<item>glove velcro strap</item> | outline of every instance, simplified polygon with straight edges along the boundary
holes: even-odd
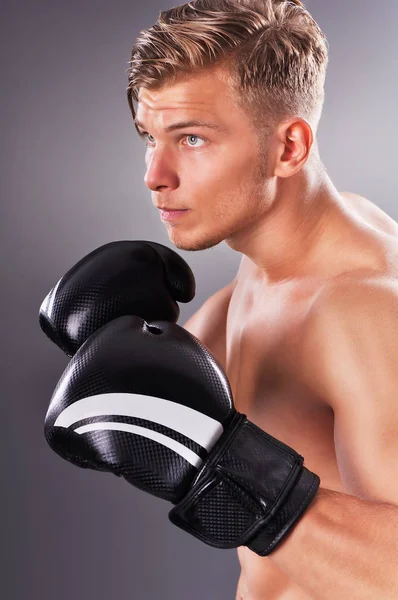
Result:
[[[319,478],[303,467],[303,458],[296,452],[249,422],[244,415],[237,415],[234,423],[222,437],[208,458],[191,489],[181,502],[170,511],[169,518],[175,524],[209,545],[221,548],[231,548],[246,545],[258,554],[264,556],[273,550],[300,517],[315,494],[319,484]]]
[[[252,550],[261,556],[265,556],[271,553],[293,527],[300,518],[314,497],[318,489],[320,482],[319,477],[302,466],[299,476],[296,480],[291,492],[280,506],[273,519],[268,520],[266,524],[262,527],[247,545]]]

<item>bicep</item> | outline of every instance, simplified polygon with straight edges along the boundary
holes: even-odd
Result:
[[[342,307],[330,305],[324,313],[319,312],[309,329],[304,351],[307,365],[307,383],[321,395],[335,413],[334,434],[336,457],[342,480],[348,493],[370,500],[398,505],[398,480],[396,476],[398,460],[398,412],[397,407],[398,371],[398,319],[397,306],[390,301],[390,296],[378,290],[374,298],[365,288],[361,298],[351,298],[351,290],[341,295]]]
[[[385,404],[377,406],[375,399],[357,397],[357,410],[352,410],[352,406],[340,406],[335,411],[335,420],[334,435],[336,456],[342,480],[348,492],[365,499],[398,505],[398,482],[397,475],[398,453],[398,425],[397,410],[392,410],[391,402],[387,400]],[[386,408],[390,405],[391,409]]]
[[[207,299],[197,312],[193,314],[183,326],[188,331],[202,342],[225,369],[226,357],[226,323],[229,304],[235,284],[235,280],[221,289]]]

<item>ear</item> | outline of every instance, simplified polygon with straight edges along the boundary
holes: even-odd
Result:
[[[314,139],[313,132],[310,124],[302,118],[297,118],[288,122],[282,123],[278,126],[275,133],[276,145],[276,153],[274,165],[274,175],[278,177],[286,178],[291,176],[298,172],[304,165],[308,159]]]

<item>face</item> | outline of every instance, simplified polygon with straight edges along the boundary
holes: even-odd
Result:
[[[136,119],[147,145],[145,157],[147,169],[144,182],[152,192],[152,203],[160,209],[185,210],[177,213],[158,210],[164,222],[171,242],[178,248],[185,250],[201,250],[212,247],[224,240],[232,246],[240,235],[245,235],[256,226],[267,208],[268,195],[264,151],[260,152],[258,140],[251,121],[234,100],[224,74],[220,71],[211,71],[204,74],[183,77],[172,84],[155,91],[142,89],[139,96]],[[194,121],[198,123],[176,128],[177,124]]]

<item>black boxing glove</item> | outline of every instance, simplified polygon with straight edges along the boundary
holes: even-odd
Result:
[[[129,314],[137,315],[148,321],[159,319],[177,322],[180,312],[177,302],[190,302],[195,294],[195,279],[190,267],[176,252],[158,243],[145,241],[115,241],[102,246],[88,254],[71,268],[48,294],[40,307],[39,318],[40,325],[45,334],[69,356],[73,356],[77,350],[88,337],[103,325],[117,317]]]
[[[319,478],[304,467],[302,457],[289,447],[267,434],[234,409],[229,383],[223,369],[205,347],[186,330],[172,323],[159,321],[149,324],[136,316],[123,316],[105,325],[87,340],[69,363],[54,392],[45,421],[45,435],[50,446],[60,455],[78,466],[112,472],[139,488],[175,504],[169,515],[172,522],[207,544],[220,548],[231,548],[245,545],[261,556],[269,554],[291,529],[311,502],[319,486]]]

